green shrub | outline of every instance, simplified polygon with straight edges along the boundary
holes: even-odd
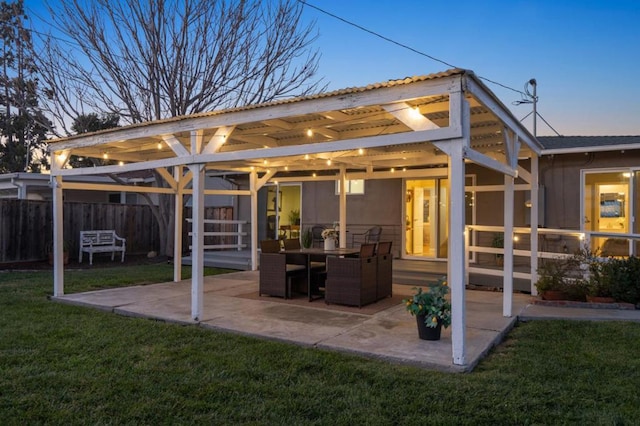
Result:
[[[603,285],[610,287],[611,296],[619,301],[636,304],[640,303],[640,258],[632,256],[624,259],[612,258],[602,265],[602,277]]]

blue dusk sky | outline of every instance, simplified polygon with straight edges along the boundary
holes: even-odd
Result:
[[[538,111],[561,135],[640,135],[640,81],[637,76],[640,65],[640,0],[526,0],[496,1],[460,0],[456,1],[408,0],[400,2],[369,0],[307,0],[310,4],[450,64],[473,71],[477,75],[522,91],[526,82],[532,78],[537,79]],[[381,39],[307,6],[303,18],[316,21],[319,33],[318,46],[322,54],[320,72],[329,84],[330,90],[443,71],[450,67]],[[522,95],[484,81],[487,86],[509,107],[519,120],[532,111],[531,104],[513,105]],[[551,129],[538,119],[538,135],[555,135]],[[522,122],[531,130],[531,117]]]
[[[319,73],[330,90],[359,86],[448,70],[450,66],[406,49],[339,20],[311,7],[317,7],[425,54],[457,67],[472,70],[477,76],[498,82],[518,91],[524,91],[525,83],[532,78],[537,79],[538,111],[559,134],[566,135],[640,135],[640,84],[637,75],[640,68],[640,0],[460,0],[456,1],[422,0],[387,1],[377,0],[304,0],[303,22],[315,21],[319,35],[315,45],[321,53]],[[520,120],[532,112],[531,104],[512,105],[522,97],[520,93],[482,80]],[[41,0],[25,0],[26,14],[46,15]],[[555,135],[553,131],[538,119],[538,135]],[[522,121],[532,131],[532,115]],[[32,22],[42,26],[42,20],[33,15]]]

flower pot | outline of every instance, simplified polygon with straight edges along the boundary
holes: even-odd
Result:
[[[442,324],[439,319],[436,327],[428,327],[425,323],[425,315],[418,315],[416,316],[419,338],[423,340],[432,340],[430,341],[440,340],[441,334]]]
[[[68,251],[64,251],[63,254],[63,264],[66,265],[69,263],[69,253]],[[53,258],[53,254],[51,251],[48,255],[48,259],[49,265],[53,265],[54,261]]]
[[[335,250],[336,248],[336,242],[335,240],[331,238],[328,238],[324,240],[324,250]]]
[[[554,300],[567,300],[567,296],[563,291],[555,290],[546,290],[541,293],[541,295],[542,299],[551,301]]]

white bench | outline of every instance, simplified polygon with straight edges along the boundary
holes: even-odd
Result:
[[[89,253],[90,259],[90,265],[92,265],[93,253],[100,253],[111,252],[111,260],[114,261],[115,252],[122,252],[121,259],[123,263],[126,249],[126,239],[116,235],[115,230],[98,230],[96,231],[80,231],[80,240],[79,261],[81,264],[82,260],[83,252]]]

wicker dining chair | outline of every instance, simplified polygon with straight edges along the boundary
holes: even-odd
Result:
[[[312,246],[314,247],[319,246],[317,247],[322,247],[324,240],[322,236],[322,231],[327,228],[324,227],[326,226],[319,225],[315,225],[311,228],[312,238]]]
[[[290,297],[292,284],[293,280],[306,280],[306,265],[288,263],[287,255],[280,253],[280,242],[277,240],[262,240],[261,244],[259,280],[259,295],[266,295],[282,297],[286,299]]]
[[[377,274],[377,258],[374,254],[375,244],[362,244],[359,257],[355,258],[349,257],[327,257],[327,277],[325,287],[325,302],[329,304],[333,303],[360,307],[376,301],[377,291],[376,272]]]
[[[384,298],[392,296],[392,265],[393,257],[391,254],[392,241],[387,241],[385,242],[378,242],[376,249],[377,262],[376,287],[376,300],[384,299]]]
[[[354,247],[358,244],[367,244],[372,243],[374,244],[380,241],[382,230],[382,226],[373,226],[363,233],[355,233],[351,234],[351,246]]]
[[[310,262],[309,262],[311,281],[311,289],[314,294],[321,294],[321,288],[324,288],[324,284],[326,279],[326,266],[325,257],[321,255],[315,256],[310,254]],[[287,262],[290,264],[300,264],[305,263],[306,255],[294,253],[287,253]],[[300,239],[286,239],[283,241],[285,250],[301,250]]]

